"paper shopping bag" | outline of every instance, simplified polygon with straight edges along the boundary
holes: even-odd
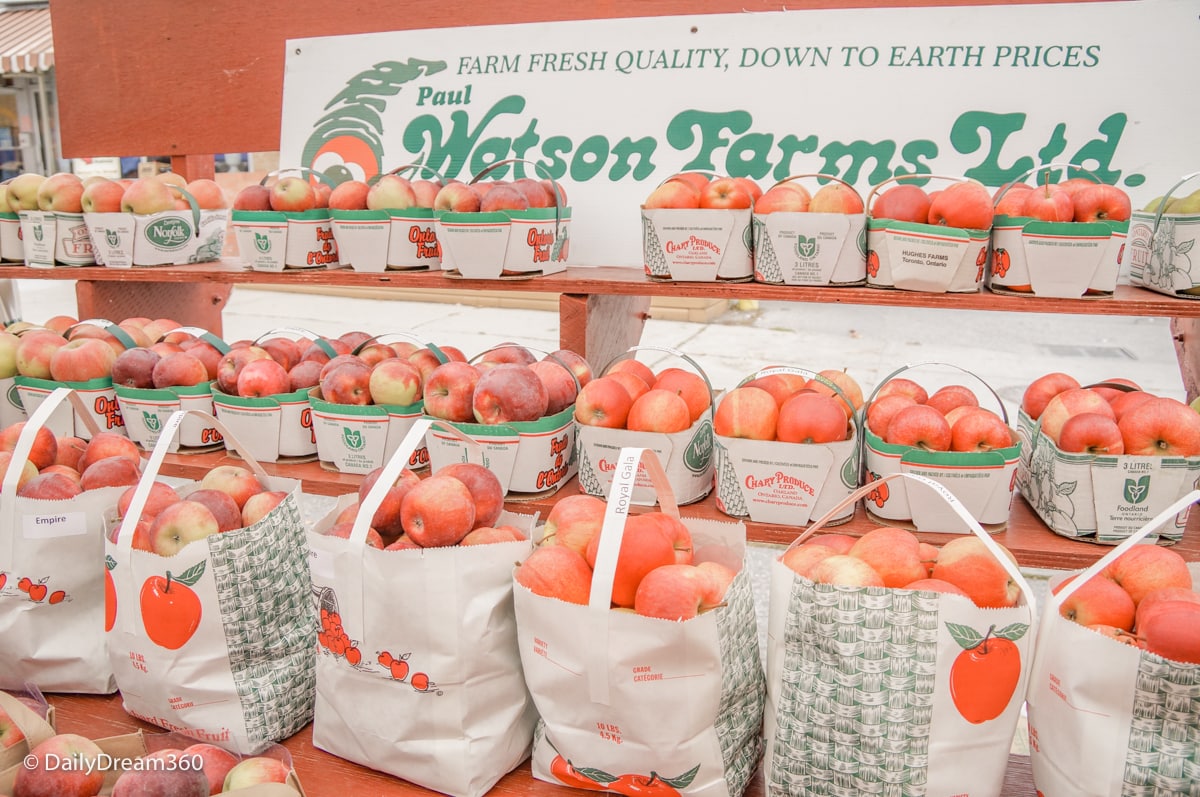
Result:
[[[85,693],[112,693],[115,684],[105,645],[105,580],[103,564],[103,512],[114,507],[125,487],[104,487],[83,492],[73,498],[53,500],[17,496],[17,483],[37,435],[57,408],[67,401],[95,432],[99,432],[79,397],[70,388],[58,388],[50,392],[25,423],[0,487],[0,688],[21,689],[29,682],[46,691]]]
[[[1200,792],[1200,664],[1177,662],[1099,633],[1059,614],[1064,603],[1086,582],[1100,575],[1109,564],[1159,529],[1200,498],[1200,491],[1189,492],[1049,597],[1043,610],[1028,692],[1029,733],[1034,785],[1044,797],[1122,797],[1126,795],[1153,795],[1157,797],[1190,797]],[[1191,564],[1193,583],[1200,583],[1200,566]]]
[[[917,474],[895,473],[884,478],[916,479],[937,491],[1019,584],[1023,601],[1013,608],[980,608],[962,596],[906,589],[818,584],[798,575],[779,560],[772,563],[768,627],[765,777],[769,793],[781,795],[847,794],[999,797],[1021,707],[1033,649],[1034,595],[1018,569],[944,485]],[[823,517],[796,540],[799,544],[826,523]],[[878,485],[873,482],[846,498],[851,502]]]
[[[479,797],[528,756],[536,717],[523,679],[512,602],[512,566],[529,555],[534,516],[504,512],[499,523],[515,525],[526,534],[526,540],[477,545],[383,550],[365,545],[369,522],[433,422],[461,436],[451,425],[420,418],[410,429],[361,503],[349,540],[325,535],[338,512],[358,496],[349,495],[309,533],[313,586],[321,623],[313,743],[319,749],[454,797]],[[481,448],[463,434],[462,438],[482,456]]]
[[[216,418],[206,418],[239,453],[264,487],[288,493],[274,509],[252,525],[193,540],[171,557],[132,548],[132,538],[161,463],[185,417],[195,411],[181,410],[171,415],[154,448],[128,510],[105,547],[106,563],[112,583],[114,621],[108,637],[108,650],[125,709],[140,720],[245,754],[254,754],[271,743],[290,736],[311,720],[315,685],[314,662],[316,623],[311,597],[307,542],[298,504],[299,482],[268,475]],[[185,497],[197,485],[175,488]]]
[[[56,731],[53,722],[53,711],[45,703],[43,698],[35,699],[26,692],[20,698],[0,689],[0,757],[0,771],[19,764],[26,754],[43,741],[55,735]],[[38,711],[45,711],[44,715]]]
[[[764,700],[764,682],[750,580],[745,563],[745,524],[682,518],[692,538],[697,563],[708,557],[739,569],[720,606],[679,622],[610,609],[614,572],[641,462],[656,490],[660,510],[678,519],[679,513],[667,474],[652,449],[624,448],[619,452],[596,557],[589,606],[537,595],[518,583],[514,588],[520,649],[526,680],[541,719],[534,741],[532,772],[536,778],[553,783],[626,794],[673,793],[711,797],[736,797],[743,792],[758,763],[762,748],[761,725]]]

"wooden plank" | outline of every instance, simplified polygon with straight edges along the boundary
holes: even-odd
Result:
[[[203,328],[220,337],[223,332],[222,311],[232,293],[230,284],[207,282],[134,282],[130,283],[77,281],[76,286],[77,310],[79,319],[101,318],[117,321],[132,317],[170,318],[184,325]]]
[[[597,372],[602,372],[610,362],[639,342],[649,312],[650,298],[642,296],[615,296],[563,294],[560,298],[560,347],[577,352],[591,363]]]
[[[1171,331],[1187,400],[1191,401],[1200,396],[1200,319],[1175,317],[1171,322]]]

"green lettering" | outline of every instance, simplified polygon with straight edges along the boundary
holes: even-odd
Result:
[[[569,173],[571,178],[576,181],[586,181],[591,179],[601,172],[609,154],[609,146],[606,138],[599,135],[593,135],[582,141],[572,159]]]
[[[630,175],[637,180],[643,180],[649,177],[656,168],[651,159],[658,142],[652,137],[645,137],[636,141],[626,138],[622,139],[612,148],[612,152],[616,159],[609,173],[609,180],[616,181]],[[636,165],[631,166],[631,161],[637,155],[638,160]]]
[[[854,184],[859,181],[861,171],[868,160],[874,160],[875,167],[867,177],[868,183],[875,185],[891,177],[891,162],[896,152],[896,143],[888,139],[875,143],[860,140],[849,143],[833,142],[821,149],[820,155],[826,159],[820,172],[837,176],[849,183]],[[847,168],[841,170],[839,163],[847,157],[851,160]]]
[[[678,113],[669,123],[666,130],[666,140],[674,149],[682,151],[699,142],[699,149],[693,157],[683,168],[691,170],[717,171],[713,161],[714,151],[729,144],[731,140],[722,134],[724,130],[738,135],[748,130],[752,122],[752,116],[746,111],[733,111],[722,113],[712,113],[694,110]]]
[[[758,180],[770,171],[769,156],[774,138],[771,134],[752,133],[740,137],[733,143],[726,159],[725,172],[732,176],[745,176]]]
[[[999,114],[981,111],[967,111],[960,115],[953,124],[950,134],[951,145],[958,153],[967,154],[978,152],[983,145],[982,131],[988,131],[990,145],[980,165],[966,169],[963,176],[979,180],[985,185],[999,185],[1016,179],[1036,166],[1031,157],[1019,157],[1011,167],[1002,167],[999,163],[1000,152],[1008,138],[1024,126],[1026,115],[1022,113]]]
[[[444,139],[441,121],[431,114],[414,117],[405,128],[402,138],[402,145],[408,152],[419,153],[427,149],[429,154],[425,164],[447,177],[457,177],[463,170],[468,156],[472,155],[483,132],[496,117],[505,114],[517,115],[523,111],[526,104],[524,98],[518,95],[510,95],[496,102],[482,117],[477,127],[469,129],[470,117],[466,111],[454,111],[450,116],[451,130]],[[507,141],[503,152],[491,162],[507,157]],[[496,147],[498,139],[493,139],[491,146]],[[478,159],[473,158],[472,167]]]
[[[1115,184],[1121,176],[1121,171],[1111,169],[1111,161],[1126,126],[1127,118],[1124,113],[1114,113],[1101,122],[1098,130],[1104,137],[1094,139],[1084,144],[1071,159],[1071,163],[1087,168],[1103,183]],[[1135,174],[1127,177],[1124,184],[1131,186],[1141,185],[1144,181],[1144,176]]]
[[[797,154],[810,154],[816,151],[818,144],[817,137],[811,135],[803,139],[798,139],[795,135],[789,134],[779,140],[778,145],[780,152],[780,159],[771,176],[776,180],[781,180],[791,175],[795,169],[793,165],[793,160]]]
[[[935,159],[938,153],[938,148],[936,143],[930,140],[916,140],[904,145],[901,149],[901,157],[903,161],[911,166],[911,170],[903,166],[896,167],[894,171],[896,176],[918,174],[932,174],[932,169],[929,164],[923,162],[921,158]],[[905,182],[921,185],[928,181],[913,180]]]

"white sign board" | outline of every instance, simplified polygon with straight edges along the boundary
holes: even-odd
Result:
[[[792,174],[825,173],[845,179],[863,194],[893,175],[912,172],[972,177],[996,187],[1041,164],[1067,162],[1084,165],[1102,181],[1121,185],[1139,208],[1200,165],[1193,141],[1200,114],[1195,103],[1195,76],[1200,73],[1196,0],[1145,0],[1034,5],[809,10],[464,27],[290,40],[287,45],[281,132],[281,166],[310,166],[339,179],[362,178],[416,162],[464,182],[496,161],[518,157],[539,167],[503,166],[490,177],[549,176],[562,181],[573,208],[571,264],[642,266],[640,204],[656,185],[679,170],[702,170],[751,177],[764,187]]]

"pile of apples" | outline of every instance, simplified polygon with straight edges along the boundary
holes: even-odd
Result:
[[[28,172],[19,175],[0,188],[0,212],[49,211],[68,213],[102,213],[121,212],[145,215],[172,210],[188,210],[191,206],[183,195],[171,189],[172,184],[192,194],[200,209],[222,209],[228,206],[223,190],[214,180],[201,178],[190,181],[175,172],[166,172],[146,178],[114,180],[98,176],[83,179],[72,173],[56,173],[49,176]]]
[[[151,552],[166,557],[173,556],[189,544],[214,534],[237,530],[254,524],[274,510],[287,496],[287,491],[268,489],[251,470],[237,465],[219,465],[205,474],[195,489],[183,496],[165,480],[154,480],[131,539],[133,549]],[[136,490],[135,482],[118,497],[116,516],[118,521],[125,518]],[[120,527],[115,522],[111,528],[114,533]]]
[[[851,422],[863,402],[862,390],[857,381],[843,370],[826,369],[817,373],[822,379],[809,379],[799,374],[784,372],[771,373],[756,377],[723,394],[717,404],[713,422],[714,433],[723,437],[786,442],[824,444],[848,439],[852,428]],[[829,384],[837,385],[840,396]]]
[[[623,359],[615,362],[600,376],[583,385],[575,402],[574,418],[578,423],[590,426],[648,432],[677,433],[688,429],[713,406],[711,391],[704,378],[683,368],[669,367],[656,372],[648,365],[635,359]]]
[[[400,210],[420,208],[451,212],[486,212],[502,210],[524,210],[532,208],[551,208],[566,203],[565,193],[561,185],[551,180],[526,177],[509,180],[491,180],[469,183],[453,180],[445,182],[421,179],[410,180],[395,174],[385,174],[373,183],[356,180],[343,182],[333,189],[328,206],[333,209],[352,210]]]
[[[867,429],[889,444],[918,447],[930,451],[979,452],[1011,447],[1016,441],[1015,435],[1001,416],[994,411],[980,406],[978,398],[971,388],[960,384],[945,385],[931,394],[923,386],[911,379],[896,377],[880,386],[866,410]]]
[[[939,547],[919,540],[912,532],[902,528],[878,527],[859,537],[836,533],[819,535],[787,550],[779,560],[798,575],[820,584],[859,587],[886,587],[947,593],[968,598],[979,608],[999,608],[1016,606],[1020,596],[1020,588],[980,539],[974,536],[955,537]],[[1003,553],[1015,563],[1012,553],[1000,545]]]
[[[73,436],[58,436],[44,425],[35,432],[33,445],[18,477],[16,496],[41,500],[68,500],[84,492],[101,488],[135,485],[140,477],[141,453],[136,444],[120,432],[100,432],[88,440]],[[6,473],[12,461],[12,455],[26,422],[20,421],[0,429],[0,474]]]
[[[647,209],[669,208],[674,209],[751,209],[764,193],[760,186],[749,178],[720,175],[716,176],[701,172],[688,171],[675,174],[656,187],[648,196],[643,205]]]
[[[327,208],[332,195],[333,187],[321,181],[312,181],[303,177],[291,175],[282,177],[269,186],[258,184],[245,185],[235,196],[231,208],[240,211],[259,211],[302,212],[318,208]]]
[[[571,350],[561,349],[539,358],[527,347],[514,343],[504,343],[485,352],[470,362],[455,360],[437,365],[428,373],[424,388],[424,414],[450,422],[487,424],[491,425],[530,421],[561,412],[576,403],[581,385],[585,387],[592,381],[592,370],[585,358]]]
[[[737,570],[718,561],[696,561],[691,534],[682,521],[658,510],[627,516],[614,574],[611,608],[672,621],[684,621],[721,605]],[[514,580],[535,594],[587,606],[606,505],[604,499],[579,493],[561,499],[548,513],[541,542],[517,568]]]
[[[1153,545],[1138,545],[1128,550],[1064,600],[1059,610],[1062,616],[1123,643],[1135,646],[1175,661],[1200,664],[1200,595],[1195,591],[1191,573],[1183,557],[1171,549]],[[1080,574],[1075,573],[1052,588],[1055,595]]]
[[[1051,372],[1035,379],[1024,391],[1021,406],[1023,411],[1031,420],[1039,421],[1041,430],[1064,452],[1103,455],[1117,455],[1190,457],[1200,455],[1200,413],[1187,404],[1170,397],[1158,396],[1143,390],[1133,381],[1125,378],[1113,378],[1086,388],[1073,377],[1061,372]]]
[[[974,181],[969,180],[954,183],[942,189],[929,192],[914,183],[900,183],[885,190],[876,198],[869,211],[873,218],[905,222],[939,225],[958,228],[983,230],[990,229],[996,212],[991,195],[983,185]]]
[[[62,382],[81,382],[111,377],[118,357],[126,351],[126,344],[102,325],[80,322],[70,316],[57,315],[38,325],[28,322],[14,322],[0,332],[0,378],[18,375]],[[137,347],[148,347],[170,330],[179,326],[178,322],[164,318],[130,317],[116,324]]]
[[[286,783],[291,770],[282,760],[266,755],[241,758],[224,749],[208,743],[196,743],[180,749],[170,748],[147,753],[116,778],[109,793],[114,797],[133,797],[137,795],[172,795],[176,797],[206,797],[210,795],[230,793],[263,783]],[[40,797],[51,794],[74,797],[94,797],[102,792],[108,763],[113,759],[97,743],[81,735],[65,733],[54,735],[34,747],[17,773],[13,785],[13,797]],[[69,761],[73,766],[62,766]]]
[[[805,187],[794,181],[780,182],[766,190],[754,205],[754,213],[760,215],[778,212],[801,212],[854,214],[864,212],[864,204],[860,195],[849,187],[839,182],[830,182],[811,193]]]
[[[456,461],[424,479],[406,467],[386,492],[368,527],[366,544],[377,549],[396,550],[519,541],[527,538],[524,532],[510,524],[498,524],[504,508],[504,489],[497,476],[482,464]],[[356,500],[338,513],[325,535],[348,539],[362,503],[375,485],[383,470],[381,466],[368,473],[360,485]]]
[[[1127,192],[1116,186],[1096,182],[1078,176],[1056,184],[1048,181],[1036,186],[1020,183],[1010,184],[997,189],[993,197],[996,214],[1017,217],[1025,217],[1054,222],[1068,222],[1127,221],[1131,215],[1131,202]]]

